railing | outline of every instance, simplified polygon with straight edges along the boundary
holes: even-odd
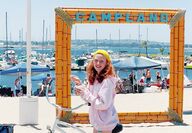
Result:
[[[67,112],[72,111],[78,109],[85,105],[88,105],[88,103],[84,103],[77,106],[78,107],[71,108],[67,108],[61,107],[61,106],[51,102],[49,98],[48,92],[48,88],[46,88],[46,98],[49,104],[50,104],[55,107],[58,111],[58,114],[56,118],[52,128],[49,126],[47,126],[47,129],[51,132],[49,133],[54,133],[56,129],[57,130],[60,131],[62,133],[67,133],[60,127],[70,127],[76,130],[81,133],[86,133],[86,132],[72,124],[62,121],[59,119],[62,112],[63,111],[69,111]]]

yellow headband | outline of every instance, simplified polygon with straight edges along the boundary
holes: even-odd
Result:
[[[93,56],[95,57],[96,54],[101,54],[105,57],[108,62],[112,61],[111,60],[109,55],[107,51],[103,50],[97,50],[94,54]]]

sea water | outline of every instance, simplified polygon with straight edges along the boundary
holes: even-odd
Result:
[[[141,54],[145,54],[145,48],[139,48],[141,49],[135,48],[131,48],[126,46],[122,47],[123,46],[119,47],[115,46],[111,47],[107,45],[102,45],[104,46],[96,47],[100,49],[110,50],[114,52],[114,53],[116,52],[127,51],[128,54],[137,54],[138,52],[138,50]],[[0,75],[0,85],[13,88],[14,86],[14,82],[17,77],[17,76],[4,75]],[[86,53],[91,52],[93,52],[94,46],[88,48],[86,44],[85,46],[76,47],[72,47],[71,54],[73,56],[79,56]],[[161,75],[163,78],[167,76],[168,73],[167,70],[163,70],[151,69],[152,79],[154,82],[156,78],[156,72],[159,71],[160,71]],[[50,56],[53,55],[54,51],[54,48],[50,49],[40,49],[34,50],[38,53],[47,54]],[[77,75],[83,82],[86,77],[86,75],[85,71],[72,71],[72,72],[73,75]],[[39,88],[42,81],[40,80],[38,81],[32,81],[32,92],[34,92]],[[17,48],[19,49],[14,49],[15,51],[17,56],[19,57],[23,55],[26,55],[26,49],[24,48]],[[160,56],[159,48],[148,48],[148,54],[159,54]],[[121,71],[119,72],[119,76],[122,78],[127,78],[130,72],[130,70],[126,71]],[[192,70],[190,69],[185,69],[185,75],[190,79],[192,79]],[[136,78],[139,80],[143,72],[143,71],[138,70],[136,73]],[[26,78],[24,75],[21,82],[21,84],[26,86]],[[170,48],[166,47],[165,48],[164,54],[168,54],[169,53],[169,49]],[[0,54],[2,54],[5,49],[4,48],[0,48]],[[55,71],[53,70],[47,73],[51,73],[51,75],[55,75]],[[55,89],[55,79],[52,84],[53,90]],[[190,51],[186,51],[188,52],[184,54],[186,55],[191,55],[192,53]]]

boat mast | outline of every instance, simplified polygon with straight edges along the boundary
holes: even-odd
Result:
[[[20,31],[19,29],[19,39],[20,47],[22,50],[23,44],[23,27]]]
[[[148,41],[148,26],[147,29],[147,38],[146,36],[147,39],[147,43]]]
[[[49,24],[49,36],[48,43],[48,47],[50,45],[51,37],[51,26]]]
[[[45,39],[46,45],[46,50],[48,47],[48,28],[46,28],[46,41]]]
[[[109,35],[109,40],[111,43],[111,32]]]
[[[19,30],[19,44],[21,45],[21,30]],[[21,48],[21,46],[19,47]]]
[[[6,46],[6,51],[8,51],[8,33],[7,20],[7,11],[5,15],[6,15],[6,44],[5,42]],[[8,54],[7,52],[6,57],[8,60]]]
[[[43,20],[43,30],[42,43],[42,52],[43,52],[44,40],[44,32],[45,24],[45,20]]]
[[[77,40],[77,26],[75,26],[75,43]]]
[[[140,56],[140,49],[141,45],[140,47],[141,43],[141,39],[140,28],[140,23],[138,26],[138,45],[139,45],[138,49],[139,47],[138,52],[138,56]]]
[[[119,30],[119,45],[120,43],[120,28]]]
[[[147,30],[146,43],[147,46],[146,47],[146,53],[147,55],[146,56],[148,57],[148,28],[147,26]]]
[[[97,28],[96,31],[96,49],[98,49],[98,39]]]

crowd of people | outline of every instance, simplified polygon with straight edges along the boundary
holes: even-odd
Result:
[[[162,78],[160,73],[158,70],[156,73],[156,78],[153,82],[151,79],[151,74],[150,69],[147,69],[145,74],[144,72],[143,75],[140,80],[139,83],[140,85],[149,87],[152,86],[157,86],[161,92],[162,89],[168,89],[169,87],[169,79],[165,78],[167,77],[163,78]]]
[[[53,80],[50,74],[47,74],[47,76],[45,78],[44,77],[40,86],[34,94],[36,96],[45,96],[46,94],[46,89],[50,90],[48,91],[51,92],[52,88],[52,82]],[[12,96],[21,96],[26,95],[26,86],[22,85],[22,76],[18,76],[15,80],[14,82],[14,86],[15,86],[12,91],[13,92]]]
[[[126,81],[128,80],[130,84],[131,88],[129,87],[126,88],[130,89],[132,89],[132,91],[130,91],[127,93],[132,92],[142,92],[142,90],[140,90],[145,88],[143,87],[147,87],[154,86],[158,87],[159,90],[162,91],[162,89],[168,89],[169,87],[169,78],[168,80],[165,76],[165,78],[162,78],[160,72],[158,71],[156,71],[156,78],[152,80],[152,76],[150,70],[151,69],[145,69],[147,70],[143,73],[142,74],[142,75],[137,81],[134,71],[131,71],[128,77],[128,79],[123,81],[128,82]],[[125,82],[125,87],[128,85]]]

